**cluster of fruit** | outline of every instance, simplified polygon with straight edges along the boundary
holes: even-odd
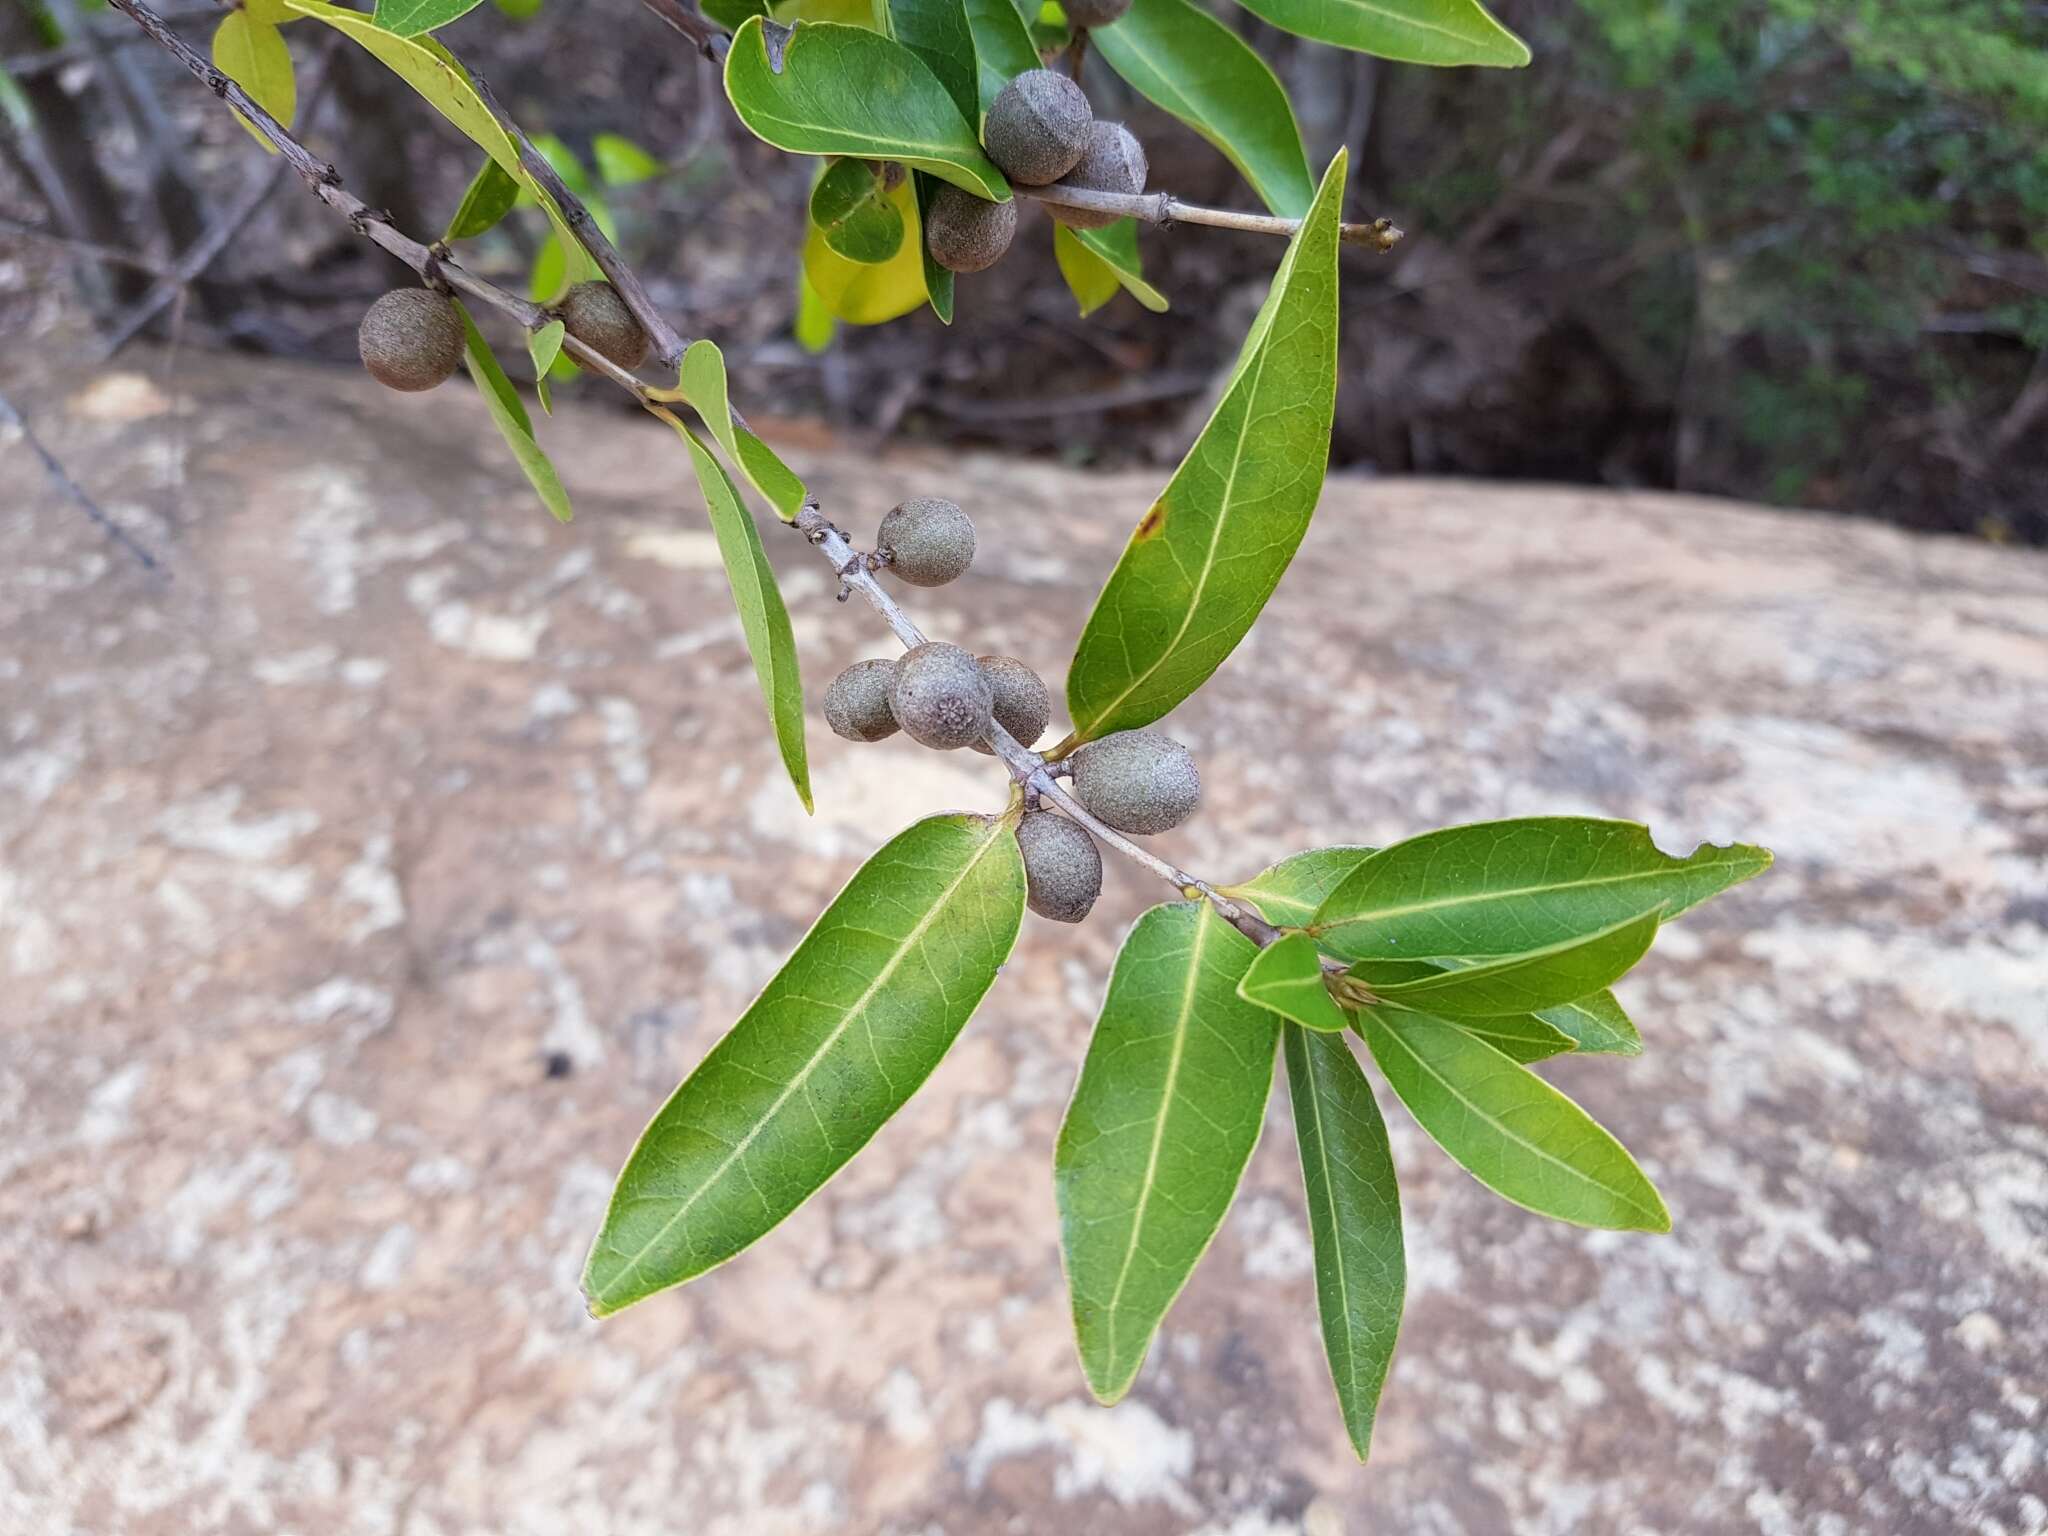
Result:
[[[824,697],[825,719],[836,734],[855,742],[879,742],[901,730],[919,743],[942,751],[968,747],[990,755],[989,735],[996,724],[1029,750],[1051,723],[1051,699],[1045,684],[1027,664],[1006,655],[976,656],[959,645],[928,640],[897,658],[858,661],[833,680]],[[1097,821],[1124,834],[1147,835],[1167,831],[1185,821],[1198,805],[1202,784],[1188,748],[1155,731],[1133,729],[1084,744],[1059,768],[1071,771],[1073,796]],[[1028,809],[1018,824],[1031,909],[1055,921],[1081,922],[1101,891],[1102,860],[1091,834],[1076,822],[1051,810]],[[940,498],[917,498],[889,511],[878,530],[876,554],[881,567],[916,586],[939,586],[964,574],[975,554],[974,524],[957,504]]]
[[[1086,96],[1072,78],[1042,67],[1017,75],[997,94],[984,119],[983,140],[986,153],[1013,183],[1029,186],[1051,185],[1122,194],[1143,192],[1149,169],[1143,146],[1123,124],[1097,121]],[[933,196],[925,218],[926,247],[937,264],[960,274],[984,271],[1003,256],[1014,239],[1018,217],[1017,200],[991,203],[948,183]],[[1095,230],[1115,221],[1116,213],[1046,204],[1051,216],[1072,228]]]
[[[386,387],[407,392],[430,390],[445,382],[460,365],[465,349],[464,327],[451,299],[426,287],[388,291],[372,304],[359,325],[359,353],[367,371]],[[645,330],[610,284],[593,280],[572,286],[552,312],[569,334],[622,369],[635,370],[645,361],[651,345]]]

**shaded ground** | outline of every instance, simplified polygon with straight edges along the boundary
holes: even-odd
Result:
[[[1351,1464],[1317,1350],[1306,1234],[1283,1124],[1126,1405],[1090,1406],[1068,1343],[1046,1161],[1119,932],[1158,893],[1124,870],[1078,934],[1030,920],[1007,976],[931,1084],[848,1172],[755,1253],[600,1327],[584,1317],[574,1282],[612,1174],[650,1110],[731,1020],[866,850],[921,811],[1001,801],[986,761],[812,736],[820,815],[807,821],[777,771],[736,625],[671,437],[607,415],[569,414],[551,426],[583,515],[556,529],[515,484],[465,390],[401,401],[347,376],[194,359],[186,416],[137,373],[43,392],[38,428],[111,512],[166,555],[168,584],[140,572],[49,490],[19,443],[0,446],[0,1207],[0,1529],[155,1536],[307,1530],[346,1536],[815,1532],[1592,1533],[2040,1533],[2048,1348],[2048,559],[1701,501],[1414,482],[1337,482],[1269,621],[1174,727],[1201,752],[1210,802],[1172,848],[1199,870],[1237,877],[1312,841],[1384,841],[1445,821],[1563,809],[1647,818],[1668,848],[1744,834],[1778,850],[1777,870],[1672,930],[1622,994],[1645,1027],[1647,1055],[1546,1067],[1639,1152],[1675,1211],[1668,1239],[1583,1233],[1526,1217],[1474,1186],[1390,1108],[1407,1201],[1412,1298],[1371,1468]],[[905,494],[954,493],[984,531],[976,571],[917,607],[931,629],[1056,668],[1155,475],[1086,480],[1044,465],[828,450],[792,454],[857,531]],[[836,607],[814,556],[769,528],[812,680],[882,644],[866,613]]]

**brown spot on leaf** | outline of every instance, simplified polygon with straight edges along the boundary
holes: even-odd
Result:
[[[1167,514],[1166,504],[1161,500],[1151,506],[1138,523],[1134,535],[1134,542],[1147,540],[1157,536],[1163,528]]]

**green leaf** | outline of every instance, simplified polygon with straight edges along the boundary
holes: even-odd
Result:
[[[976,57],[978,112],[971,119],[977,127],[997,94],[1016,75],[1040,67],[1040,59],[1027,27],[1012,0],[964,0],[964,9],[972,37]]]
[[[1223,888],[1223,895],[1253,901],[1268,922],[1283,927],[1306,925],[1330,892],[1376,850],[1362,846],[1338,846],[1297,853],[1271,866],[1247,882]]]
[[[691,431],[677,426],[687,445],[718,543],[727,578],[786,771],[808,814],[814,810],[807,765],[803,695],[795,642],[789,617],[754,521],[722,466]]]
[[[600,179],[609,186],[624,186],[642,183],[663,174],[665,167],[660,160],[636,143],[616,133],[600,132],[592,139],[592,151]]]
[[[1634,966],[1652,944],[1662,916],[1662,906],[1581,937],[1569,938],[1515,954],[1492,956],[1416,978],[1379,969],[1388,963],[1369,958],[1356,962],[1348,974],[1363,981],[1385,1002],[1455,1019],[1535,1013],[1602,990]],[[1390,961],[1391,966],[1405,968],[1412,962]]]
[[[762,19],[753,17],[735,35],[724,71],[726,90],[741,121],[762,140],[793,154],[837,154],[903,162],[993,201],[1007,201],[1011,190],[999,169],[982,153],[976,133],[939,80],[916,54],[895,41],[861,28],[827,23],[803,24],[790,33],[778,69],[771,63]]]
[[[887,262],[902,249],[907,222],[901,209],[888,197],[885,183],[868,161],[843,157],[828,165],[813,186],[808,209],[810,222],[832,251],[848,260],[869,265]]]
[[[1517,67],[1528,64],[1531,56],[1527,46],[1474,0],[1237,0],[1240,5],[1275,26],[1304,37],[1401,62],[1441,66],[1474,65]]]
[[[930,205],[941,183],[923,171],[912,171],[911,175],[918,214],[919,235],[918,244],[926,292],[933,310],[942,323],[949,325],[953,322],[955,302],[955,273],[939,264],[931,255],[922,236]]]
[[[565,332],[565,324],[559,320],[553,320],[528,334],[528,348],[535,372],[536,395],[544,411],[551,413],[552,409],[548,379],[549,373],[560,356]]]
[[[1122,1397],[1137,1375],[1152,1337],[1226,1215],[1259,1134],[1271,1079],[1279,1019],[1237,997],[1236,987],[1256,948],[1203,902],[1155,907],[1141,916],[1123,944],[1056,1146],[1053,1172],[1079,1353],[1093,1393],[1106,1404]]]
[[[1301,932],[1287,935],[1260,950],[1237,986],[1238,995],[1247,1001],[1274,1012],[1300,1026],[1320,1032],[1342,1033],[1348,1022],[1325,986],[1320,954],[1313,940]]]
[[[758,436],[735,421],[730,404],[727,372],[720,349],[707,339],[699,339],[686,350],[679,375],[680,394],[702,418],[727,457],[786,522],[795,519],[808,494],[804,483]]]
[[[798,275],[798,303],[793,328],[794,335],[804,350],[815,355],[824,351],[830,346],[837,329],[837,321],[818,293],[806,272],[800,271]],[[950,288],[948,298],[950,309]]]
[[[1055,221],[1053,228],[1055,255],[1059,270],[1076,300],[1082,317],[1090,315],[1122,291],[1117,271],[1109,263],[1080,243],[1074,231]]]
[[[1360,1009],[1360,1029],[1381,1071],[1420,1124],[1447,1154],[1490,1189],[1525,1209],[1582,1226],[1664,1232],[1671,1220],[1660,1196],[1623,1147],[1569,1098],[1483,1041],[1454,1024],[1424,1014]]]
[[[528,297],[538,304],[551,303],[563,293],[568,285],[568,266],[565,248],[559,236],[550,232],[537,251],[528,278]]]
[[[1446,1020],[1518,1063],[1525,1064],[1571,1052],[1575,1048],[1571,1037],[1536,1015],[1509,1015],[1505,1016]]]
[[[1055,222],[1056,254],[1062,247],[1059,237],[1066,236],[1066,243],[1079,247],[1109,271],[1110,275],[1144,307],[1156,313],[1165,313],[1169,307],[1166,297],[1143,278],[1134,220],[1125,218],[1099,229],[1074,230]]]
[[[376,0],[373,19],[379,27],[398,37],[412,37],[425,34],[458,19],[480,4],[482,0]]]
[[[919,57],[951,96],[962,118],[972,127],[978,126],[980,107],[977,91],[976,51],[963,0],[886,0],[886,13],[893,38]]]
[[[494,227],[514,208],[520,193],[520,186],[496,161],[487,156],[472,179],[443,239],[451,241],[477,237]]]
[[[1206,138],[1237,167],[1274,214],[1289,218],[1305,216],[1315,191],[1295,116],[1281,83],[1264,61],[1228,26],[1187,0],[1134,0],[1129,11],[1114,25],[1091,32],[1091,41],[1106,63],[1137,91]]]
[[[1310,213],[1291,242],[1229,384],[1200,436],[1137,529],[1087,621],[1068,675],[1067,696],[1075,742],[1147,724],[1166,714],[1205,682],[1249,630],[1287,568],[1315,510],[1327,461],[1335,395],[1337,324],[1337,233],[1346,158],[1341,150],[1330,166]]]
[[[652,1119],[621,1174],[582,1279],[593,1313],[602,1317],[725,1262],[780,1223],[865,1145],[936,1067],[995,978],[1021,927],[1026,885],[1012,820],[951,814],[919,821],[876,852],[831,904],[769,985]]]
[[[771,11],[769,0],[702,0],[699,7],[707,17],[729,30],[735,31],[748,19],[755,16],[767,17]]]
[[[1367,1081],[1343,1038],[1286,1027],[1283,1042],[1314,1254],[1318,1304],[1326,1356],[1352,1445],[1361,1462],[1367,1457],[1378,1402],[1391,1363],[1404,1301],[1405,1263],[1398,1186],[1385,1126]]]
[[[573,514],[569,498],[551,462],[536,442],[528,413],[500,364],[465,309],[456,304],[465,329],[467,367],[495,423],[525,475],[550,513],[559,521],[568,522]]]
[[[289,49],[276,25],[245,10],[232,10],[222,19],[212,38],[212,55],[214,66],[243,88],[254,101],[281,124],[290,128],[295,115],[297,94],[294,71]],[[237,113],[237,119],[268,153],[277,153],[275,146]]]
[[[1541,1012],[1537,1017],[1569,1038],[1578,1052],[1588,1054],[1641,1055],[1643,1045],[1637,1028],[1610,991],[1602,991]]]
[[[921,222],[910,222],[903,248],[888,262],[874,265],[851,262],[831,250],[815,227],[807,229],[802,255],[804,272],[825,309],[839,320],[862,325],[879,324],[913,311],[926,301],[925,256]],[[889,194],[908,222],[916,219],[916,193],[908,180]]]
[[[1385,849],[1363,863],[1324,901],[1311,926],[1326,948],[1348,959],[1512,954],[1580,938],[1662,908],[1665,921],[1770,866],[1770,853],[1757,847],[1703,845],[1685,860],[1664,855],[1640,824],[1577,817],[1548,817],[1475,824],[1431,832]]]

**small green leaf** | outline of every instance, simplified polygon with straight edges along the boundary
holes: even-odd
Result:
[[[730,588],[785,768],[807,813],[814,809],[807,765],[802,687],[792,626],[755,523],[722,466],[692,433],[679,426],[706,502]]]
[[[1661,919],[1661,906],[1581,937],[1569,938],[1516,954],[1479,958],[1455,957],[1469,962],[1419,978],[1406,975],[1410,961],[1359,960],[1348,974],[1361,980],[1385,1002],[1454,1019],[1535,1013],[1601,991],[1633,967],[1650,948]],[[1387,973],[1385,965],[1402,968],[1400,975]]]
[[[1576,1051],[1585,1054],[1641,1055],[1642,1044],[1639,1032],[1612,992],[1602,991],[1541,1012],[1538,1019],[1572,1039]]]
[[[788,152],[896,161],[931,173],[988,200],[1007,201],[1011,190],[999,169],[983,154],[975,131],[941,83],[917,55],[895,41],[861,28],[827,23],[803,24],[788,34],[778,70],[771,60],[761,18],[745,22],[733,39],[725,70],[726,90],[741,121],[761,139]]]
[[[599,132],[592,140],[592,151],[600,179],[609,186],[627,186],[645,182],[663,174],[665,167],[659,159],[633,141],[615,133]]]
[[[805,273],[825,309],[839,320],[862,325],[879,324],[913,311],[926,302],[925,255],[920,223],[916,221],[916,194],[908,179],[888,195],[907,219],[905,244],[890,261],[873,265],[850,262],[830,249],[819,230],[808,228],[801,256]]]
[[[1575,817],[1547,817],[1476,824],[1434,831],[1382,850],[1359,866],[1323,903],[1311,925],[1324,947],[1347,959],[1496,955],[1525,951],[1586,936],[1662,908],[1665,921],[1769,867],[1771,856],[1759,847],[1703,845],[1684,860],[1664,855],[1639,824]]]
[[[1351,1442],[1361,1462],[1367,1457],[1378,1402],[1391,1364],[1405,1295],[1405,1259],[1398,1186],[1386,1129],[1367,1081],[1343,1038],[1287,1026],[1283,1040],[1314,1255],[1318,1304],[1326,1355]]]
[[[798,303],[793,329],[794,335],[804,350],[814,355],[828,349],[836,333],[837,321],[812,284],[807,272],[798,271]]]
[[[785,522],[794,519],[808,495],[804,482],[779,459],[764,441],[735,420],[730,406],[728,376],[720,349],[708,339],[699,339],[686,350],[679,375],[680,394],[703,420],[726,455]]]
[[[955,274],[933,259],[922,236],[931,201],[942,184],[925,172],[914,170],[911,174],[917,207],[919,232],[918,244],[927,296],[934,312],[942,323],[949,325],[953,322],[955,299]]]
[[[1021,857],[1011,820],[952,814],[919,821],[879,850],[836,898],[762,993],[653,1118],[623,1169],[582,1279],[593,1313],[602,1317],[725,1262],[779,1224],[858,1152],[931,1074],[993,982],[1020,929],[1026,894]]]
[[[1483,1041],[1517,1063],[1526,1064],[1571,1052],[1575,1048],[1572,1038],[1536,1015],[1508,1015],[1504,1016],[1448,1020],[1472,1036]]]
[[[1290,244],[1228,386],[1203,431],[1152,508],[1143,517],[1087,621],[1067,678],[1067,699],[1076,742],[1147,724],[1165,715],[1209,678],[1248,631],[1285,572],[1314,512],[1326,468],[1335,397],[1337,326],[1337,234],[1346,159],[1341,150],[1329,167],[1309,215]]]
[[[1081,243],[1072,229],[1055,221],[1053,231],[1056,261],[1063,278],[1076,299],[1081,317],[1089,316],[1122,291],[1117,270]]]
[[[520,185],[494,160],[487,156],[472,179],[444,237],[448,241],[477,237],[494,227],[515,207],[520,194]]]
[[[1324,983],[1321,956],[1312,938],[1296,931],[1261,949],[1237,986],[1238,995],[1249,1002],[1272,1011],[1302,1027],[1321,1032],[1342,1033],[1348,1024],[1344,1014],[1337,1006]]]
[[[1338,846],[1306,851],[1281,860],[1245,883],[1224,888],[1223,895],[1253,901],[1266,921],[1283,928],[1307,924],[1329,893],[1376,850],[1362,846]]]
[[[548,379],[549,373],[561,353],[565,327],[561,320],[553,320],[528,334],[528,346],[535,372],[536,393],[543,410],[551,414],[552,409]]]
[[[395,36],[407,38],[422,35],[453,22],[480,4],[482,0],[376,0],[373,19],[379,27]]]
[[[974,46],[977,70],[978,113],[971,119],[978,128],[994,98],[1013,76],[1040,67],[1039,54],[1013,0],[964,0],[964,7]]]
[[[1177,903],[1146,911],[1125,939],[1055,1148],[1054,1175],[1074,1322],[1084,1370],[1094,1395],[1107,1404],[1122,1397],[1138,1374],[1152,1337],[1226,1215],[1259,1134],[1272,1074],[1279,1018],[1238,998],[1236,987],[1256,948],[1204,903]]]
[[[559,236],[550,232],[537,251],[529,273],[528,295],[535,303],[548,304],[561,296],[568,285],[568,265],[563,244]]]
[[[1235,165],[1274,214],[1292,218],[1305,216],[1316,190],[1297,124],[1283,86],[1268,65],[1231,28],[1187,0],[1134,0],[1129,11],[1114,25],[1091,32],[1091,42],[1112,70],[1143,95],[1205,137]]]
[[[1057,237],[1062,236],[1091,255],[1144,307],[1156,313],[1165,313],[1169,307],[1166,297],[1143,278],[1134,219],[1120,219],[1100,229],[1074,230],[1056,223],[1056,252],[1060,249]]]
[[[291,126],[296,112],[296,83],[290,52],[277,25],[240,8],[223,17],[213,36],[212,55],[215,66],[241,87],[261,107],[286,128]],[[237,118],[267,152],[277,153],[270,141],[237,113]]]
[[[559,521],[568,522],[573,514],[570,501],[552,464],[535,440],[530,418],[512,384],[468,314],[458,302],[457,308],[465,329],[467,367],[494,421],[522,470],[551,514]]]
[[[1495,1193],[1531,1211],[1582,1226],[1662,1232],[1670,1230],[1670,1217],[1660,1196],[1623,1147],[1569,1098],[1483,1041],[1454,1024],[1418,1013],[1360,1009],[1360,1029],[1381,1071],[1420,1124],[1446,1153]]]
[[[975,45],[962,0],[886,0],[885,9],[891,36],[919,57],[952,97],[963,119],[972,127],[980,123]]]
[[[810,222],[832,251],[850,261],[871,265],[887,262],[903,248],[907,222],[901,209],[888,197],[885,182],[868,161],[842,157],[827,165],[813,186],[808,209]]]
[[[1237,0],[1240,5],[1275,26],[1304,37],[1401,62],[1440,66],[1473,65],[1519,67],[1530,62],[1529,48],[1474,0]]]

